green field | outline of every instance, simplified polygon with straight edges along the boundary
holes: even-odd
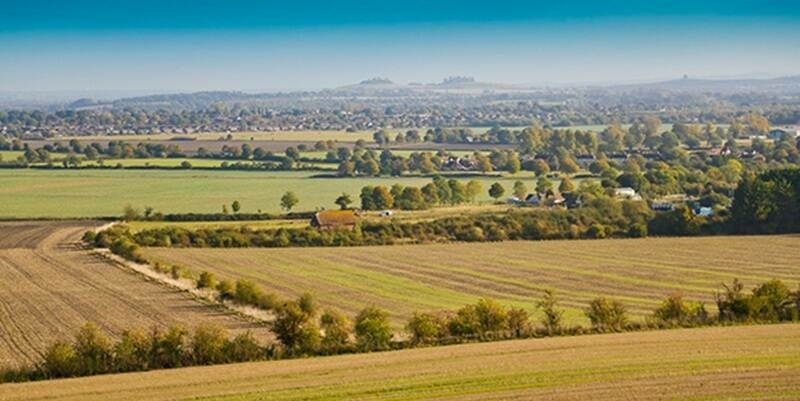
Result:
[[[210,400],[227,401],[272,400],[490,400],[607,401],[630,400],[645,401],[686,400],[699,401],[800,400],[797,373],[800,369],[800,325],[785,325],[724,327],[523,340],[417,349],[389,352],[180,369],[39,382],[0,385],[0,399],[8,401],[39,400],[121,401],[136,400]]]
[[[66,169],[48,170],[0,169],[0,197],[3,201],[0,218],[26,218],[43,217],[66,218],[101,216],[119,216],[126,205],[142,208],[148,205],[163,213],[211,213],[221,211],[223,204],[230,205],[233,200],[239,200],[244,213],[261,212],[280,213],[280,197],[287,191],[294,191],[301,200],[295,210],[314,210],[320,207],[335,208],[334,200],[343,192],[349,193],[356,203],[361,188],[366,185],[381,185],[390,186],[396,183],[419,186],[430,182],[430,178],[417,177],[403,178],[386,177],[345,179],[329,178],[309,178],[310,172],[272,172],[172,170],[72,170]],[[478,177],[484,188],[478,202],[490,201],[487,191],[492,182],[501,181],[509,193],[517,177]],[[535,182],[530,175],[521,175],[529,187],[534,188]]]
[[[24,152],[20,151],[0,151],[0,159],[4,162],[8,162],[17,160],[17,158],[24,155]]]
[[[464,243],[373,247],[282,249],[198,249],[146,248],[143,253],[154,261],[183,266],[197,273],[204,270],[214,272],[219,278],[247,278],[284,297],[296,297],[306,291],[314,292],[321,305],[335,307],[353,316],[364,306],[375,305],[389,311],[395,328],[401,328],[413,312],[459,308],[482,297],[492,298],[505,305],[521,307],[532,313],[535,320],[540,317],[535,305],[545,289],[554,289],[560,298],[567,324],[589,324],[583,312],[591,300],[602,295],[623,301],[633,319],[640,320],[649,315],[666,296],[681,292],[687,299],[703,301],[711,313],[715,312],[714,292],[737,277],[748,289],[774,278],[784,280],[790,288],[797,288],[800,271],[800,236],[790,235],[750,237],[737,236],[690,238],[657,238],[616,240],[510,241],[498,243]]]

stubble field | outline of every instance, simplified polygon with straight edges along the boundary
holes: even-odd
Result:
[[[800,370],[800,341],[800,325],[772,325],[708,328],[510,341],[406,350],[401,351],[170,370],[0,386],[0,399],[9,401],[38,400],[209,400],[229,401],[264,400],[519,400],[665,401],[670,400],[797,400],[800,396],[796,373]]]
[[[191,329],[202,322],[223,326],[233,333],[250,331],[260,339],[269,338],[268,329],[249,322],[227,311],[200,303],[187,294],[146,280],[142,277],[111,264],[104,259],[80,248],[76,243],[84,232],[97,225],[89,222],[0,222],[0,368],[36,364],[47,347],[57,340],[71,340],[83,323],[94,322],[108,335],[117,336],[127,329],[148,330],[153,327],[163,327],[179,324]]]
[[[307,290],[314,293],[322,305],[337,308],[353,316],[364,306],[375,305],[388,311],[396,328],[401,328],[414,311],[456,309],[481,297],[493,298],[506,305],[522,307],[536,314],[535,304],[545,289],[554,289],[566,311],[565,318],[569,324],[589,324],[583,312],[591,300],[600,296],[616,298],[624,303],[634,319],[641,319],[650,314],[666,296],[680,292],[688,299],[703,301],[711,312],[715,311],[713,293],[737,277],[749,289],[770,279],[782,279],[794,290],[800,277],[800,236],[787,236],[675,238],[649,238],[645,239],[482,243],[465,243],[376,247],[279,249],[195,249],[147,248],[144,253],[155,261],[183,266],[197,273],[203,270],[213,272],[220,278],[247,278],[282,296],[295,297]]]

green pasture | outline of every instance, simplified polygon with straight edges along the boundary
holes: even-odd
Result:
[[[222,205],[230,205],[233,200],[240,200],[243,212],[280,212],[280,198],[287,191],[294,191],[301,200],[294,210],[313,210],[320,207],[335,208],[334,200],[343,192],[348,193],[356,203],[361,188],[366,185],[389,185],[397,184],[421,186],[431,181],[424,177],[336,178],[309,178],[314,173],[301,171],[277,172],[175,170],[101,170],[59,169],[48,170],[26,169],[0,169],[0,218],[35,218],[40,217],[69,218],[120,215],[127,204],[142,209],[149,206],[162,213],[210,213],[222,211]],[[535,186],[535,179],[529,174],[516,177],[475,177],[484,187],[477,201],[482,202],[490,201],[487,191],[492,182],[501,182],[509,194],[515,180],[522,179],[530,189]]]

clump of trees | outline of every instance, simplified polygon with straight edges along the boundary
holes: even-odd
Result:
[[[731,212],[730,231],[738,233],[781,233],[800,232],[800,170],[795,168],[767,171],[756,176],[748,175],[744,177],[735,191],[733,206]]]
[[[388,188],[384,186],[366,186],[361,189],[360,198],[362,210],[380,210],[394,208],[405,210],[422,210],[441,205],[456,205],[474,201],[477,196],[482,192],[482,184],[476,180],[471,180],[465,184],[457,179],[446,179],[440,176],[435,176],[432,181],[422,187],[406,186],[396,184]]]

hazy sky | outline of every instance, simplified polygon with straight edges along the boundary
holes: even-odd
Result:
[[[482,81],[533,84],[657,80],[683,76],[714,77],[749,75],[800,75],[800,0],[758,0],[525,1],[506,0],[302,1],[188,0],[90,1],[0,0],[0,91],[71,91],[133,90],[158,91],[316,89],[344,85],[375,76],[388,77],[397,82],[434,82],[451,75],[470,75]]]

